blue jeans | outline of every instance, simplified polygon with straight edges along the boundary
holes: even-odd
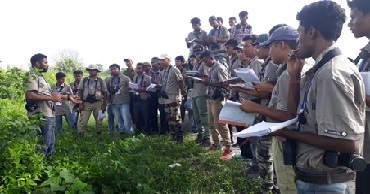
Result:
[[[120,133],[124,132],[133,133],[132,124],[132,120],[130,112],[130,107],[129,103],[126,103],[122,104],[114,104],[112,105],[112,109],[118,125],[119,131]]]
[[[118,132],[118,126],[114,124],[114,119],[115,121],[114,117],[115,118],[113,113],[112,106],[110,103],[108,106],[107,104],[107,108],[108,120],[107,118],[108,126],[108,133],[110,134],[114,133],[114,132],[116,128]]]
[[[79,117],[79,115],[80,111],[78,110],[72,109],[72,114],[71,112],[73,119],[74,124],[73,122],[74,129],[77,129],[77,125]]]
[[[62,119],[63,115],[57,115],[55,116],[56,128],[59,133],[63,133],[64,132]],[[67,123],[70,129],[72,130],[76,130],[75,125],[74,127],[75,122],[74,124],[74,118],[72,114],[66,114],[65,116],[64,114]]]
[[[42,147],[42,152],[48,155],[52,155],[52,152],[54,148],[55,142],[54,123],[54,117],[45,117],[45,121],[43,121],[40,125],[39,123],[40,130],[37,131],[38,139],[39,137],[38,144],[40,144]]]
[[[348,191],[347,183],[336,183],[325,185],[321,185],[309,183],[306,183],[302,181],[298,180],[296,180],[296,182],[297,194],[323,194],[327,193],[334,194],[349,194],[349,189]]]

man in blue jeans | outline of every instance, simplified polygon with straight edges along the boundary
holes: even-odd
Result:
[[[54,102],[59,102],[65,99],[78,103],[77,98],[68,94],[65,95],[52,91],[50,85],[46,81],[43,75],[48,69],[48,65],[47,56],[39,53],[31,57],[31,68],[29,76],[29,83],[28,88],[26,94],[26,108],[29,117],[35,116],[41,118],[42,118],[40,124],[39,123],[40,130],[38,130],[39,142],[38,142],[42,147],[42,152],[50,156],[51,156],[54,148],[55,143],[54,122],[54,114],[53,110]]]
[[[74,119],[72,114],[71,113],[71,105],[69,100],[65,99],[64,99],[60,102],[56,102],[55,105],[55,118],[56,128],[59,133],[63,133],[64,131],[63,127],[63,123],[62,119],[64,115],[65,118],[67,123],[68,123],[69,129],[74,130],[76,129],[74,125]],[[56,75],[56,84],[52,85],[51,90],[58,93],[63,94],[69,94],[69,95],[73,94],[71,87],[67,84],[65,84],[65,79],[66,75],[62,72],[58,72]]]
[[[78,87],[82,78],[83,78],[83,72],[79,70],[76,70],[73,72],[75,81],[69,84],[72,90],[73,94],[74,95],[78,95]],[[80,112],[79,113],[79,109],[78,104],[72,103],[71,102],[72,115],[74,120],[74,124],[73,125],[76,130],[77,128],[77,124]]]
[[[115,118],[117,122],[120,134],[122,135],[125,133],[133,134],[132,124],[132,120],[130,112],[130,100],[129,83],[132,81],[129,77],[120,73],[120,66],[116,64],[112,64],[109,68],[112,76],[106,80],[107,91],[109,95],[108,97],[111,101],[111,105],[113,112]]]

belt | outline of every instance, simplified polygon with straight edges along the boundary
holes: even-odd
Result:
[[[322,185],[327,184],[340,183],[344,183],[355,179],[355,173],[353,172],[347,172],[336,174],[332,173],[322,174],[310,174],[302,172],[295,168],[296,179],[297,179],[304,182],[309,183]]]

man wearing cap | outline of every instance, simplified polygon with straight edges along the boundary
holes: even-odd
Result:
[[[166,135],[169,131],[168,121],[167,120],[165,110],[165,100],[162,96],[160,90],[157,90],[158,100],[158,109],[160,113],[160,132],[159,130],[160,135]],[[158,89],[162,85],[162,81],[164,77],[164,66],[160,61],[158,57],[159,67],[158,78],[157,87]]]
[[[213,143],[207,150],[210,151],[221,149],[219,134],[222,137],[225,148],[223,153],[220,158],[223,159],[231,159],[233,155],[231,148],[231,139],[230,135],[229,130],[226,125],[219,123],[219,115],[223,106],[225,102],[225,97],[223,88],[224,86],[224,82],[229,78],[228,72],[226,66],[220,64],[216,61],[214,56],[211,51],[204,51],[201,56],[201,58],[205,65],[210,68],[208,75],[208,79],[205,79],[201,82],[207,86],[207,94],[211,97],[207,101],[208,119],[210,126]]]
[[[207,44],[208,39],[207,32],[201,29],[201,20],[197,17],[195,17],[191,19],[191,23],[192,25],[193,31],[189,33],[187,38],[185,40],[187,45],[187,49],[188,47],[190,51],[189,55],[190,57],[193,53],[193,47],[198,44],[206,46]]]
[[[348,25],[356,38],[367,37],[368,41],[370,40],[370,1],[362,0],[355,0],[347,2],[351,10],[351,19]],[[366,94],[366,104],[367,106],[366,110],[365,131],[363,149],[363,155],[366,161],[368,162],[367,167],[363,172],[357,172],[356,179],[356,194],[361,194],[370,193],[370,185],[368,180],[370,176],[370,108],[370,95]],[[360,72],[370,72],[370,42],[368,42],[366,46],[361,49],[361,54],[362,61],[360,65]]]
[[[118,133],[119,131],[119,130],[117,122],[115,122],[116,118],[115,120],[114,115],[112,107],[112,99],[108,89],[107,94],[107,113],[108,119],[107,117],[108,130],[108,134],[113,134],[116,129],[117,131]],[[111,73],[111,77],[107,77],[105,80],[106,85],[107,84],[113,75],[112,76],[112,71]]]
[[[117,123],[119,132],[122,136],[124,133],[133,134],[132,123],[132,118],[130,114],[130,99],[131,97],[129,91],[129,83],[131,80],[129,77],[120,73],[120,66],[116,64],[112,64],[109,68],[111,73],[111,77],[107,79],[107,83],[106,84],[111,101],[113,113]]]
[[[132,80],[135,75],[135,71],[133,67],[133,63],[132,59],[128,58],[126,59],[124,59],[125,64],[126,62],[127,69],[122,73],[131,79]],[[133,121],[134,124],[135,122],[133,111],[133,98],[131,95],[130,104],[130,111],[131,117]]]
[[[185,85],[183,81],[183,77],[180,71],[176,68],[171,65],[170,66],[171,58],[168,54],[162,54],[159,58],[164,68],[163,77],[161,81],[160,85],[157,86],[161,88],[160,96],[165,99],[164,100],[166,115],[168,121],[169,129],[171,133],[173,140],[179,142],[183,142],[183,132],[181,118],[180,108],[182,97],[185,93]]]
[[[217,18],[215,16],[211,16],[209,19],[210,26],[213,28],[210,32],[208,36],[209,36],[208,45],[210,51],[212,51],[215,57],[216,61],[220,62],[222,64],[224,63],[225,49],[225,44],[229,38],[229,33],[226,27],[219,25]]]
[[[236,40],[234,39],[230,39],[225,43],[227,57],[226,58],[226,62],[228,66],[228,71],[231,72],[231,68],[238,59],[238,54],[234,48],[238,46],[238,44]]]
[[[96,130],[97,134],[101,134],[102,130],[102,120],[98,119],[99,111],[105,112],[106,108],[107,92],[106,86],[102,78],[98,77],[98,72],[100,72],[96,64],[92,64],[87,67],[86,70],[89,74],[89,77],[84,78],[82,84],[79,84],[78,90],[78,94],[80,98],[84,101],[78,105],[81,112],[81,116],[80,121],[78,125],[78,131],[81,136],[86,132],[87,125],[92,112],[96,122]]]
[[[185,66],[185,58],[182,56],[177,56],[175,59],[175,65],[176,67],[180,72],[183,76],[184,78],[184,74],[186,77],[186,71],[188,71],[188,70]],[[185,108],[184,104],[186,103],[187,99],[187,95],[184,95],[183,98],[180,108],[181,115],[182,121],[183,123],[185,116]],[[185,91],[187,91],[187,79],[184,80],[185,87]]]
[[[196,124],[198,135],[195,142],[199,144],[203,147],[211,147],[210,136],[210,126],[208,121],[207,104],[207,99],[209,98],[207,94],[207,86],[202,83],[197,82],[193,80],[192,83],[192,88],[189,92],[189,95],[192,99],[192,106],[193,110],[194,118]],[[192,71],[197,71],[195,77],[203,78],[208,74],[209,69],[202,61],[200,57],[202,53],[203,53],[205,49],[203,46],[197,45],[194,50],[196,61],[195,65],[193,67]]]
[[[228,29],[229,33],[231,33],[232,28],[236,26],[237,22],[237,21],[236,17],[230,17],[229,20],[229,26],[232,27]]]
[[[83,72],[79,70],[75,70],[73,73],[74,77],[74,82],[73,82],[69,84],[72,89],[73,93],[73,95],[78,95],[78,87],[82,78],[83,78]],[[72,102],[71,105],[72,109],[72,113],[74,121],[74,128],[77,129],[77,125],[79,116],[80,113],[78,108],[79,104],[76,104]]]
[[[240,23],[236,25],[232,28],[231,29],[230,38],[237,40],[238,43],[241,43],[243,38],[248,35],[252,34],[252,26],[247,23],[248,16],[248,12],[246,11],[241,11],[239,14],[239,16],[241,23]]]
[[[289,26],[283,26],[274,31],[267,41],[261,43],[258,45],[262,47],[269,46],[270,48],[270,54],[274,63],[277,64],[282,64],[281,66],[284,70],[278,79],[276,84],[273,89],[272,95],[268,107],[249,101],[244,101],[242,104],[241,109],[246,112],[250,112],[257,113],[266,117],[266,122],[282,122],[293,118],[288,112],[287,106],[288,100],[288,92],[289,80],[290,78],[287,69],[288,54],[293,50],[297,49],[297,42],[298,34],[297,30]],[[296,193],[296,190],[294,182],[294,177],[295,175],[292,166],[286,165],[284,163],[282,149],[281,151],[283,138],[274,137],[272,140],[272,148],[274,159],[273,161],[277,177],[277,183],[281,193]],[[306,65],[304,73],[308,67]]]
[[[159,132],[158,123],[158,93],[156,92],[151,92],[149,93],[150,97],[148,100],[149,102],[149,113],[148,118],[149,116],[149,121],[148,121],[151,127],[152,133],[157,133]],[[144,73],[150,77],[151,77],[151,83],[156,84],[157,84],[159,77],[159,72],[155,72],[154,69],[158,69],[158,60],[157,58],[151,59],[153,60],[149,63],[150,62],[144,62]]]
[[[54,114],[53,110],[55,102],[59,102],[63,99],[71,100],[75,103],[79,103],[79,99],[73,95],[67,94],[66,95],[55,92],[52,91],[50,85],[46,81],[43,75],[48,69],[48,65],[47,56],[39,53],[32,56],[30,60],[32,69],[31,67],[29,74],[29,83],[27,91],[25,94],[26,100],[26,107],[28,117],[37,119],[44,118],[46,121],[39,124],[39,130],[37,130],[37,134],[39,138],[38,143],[42,145],[42,152],[46,154],[47,156],[51,156],[54,149],[55,142],[54,123]]]
[[[140,134],[138,133],[143,132],[147,135],[152,135],[152,126],[150,125],[149,118],[150,109],[149,104],[150,100],[150,96],[149,92],[146,91],[146,88],[151,85],[151,77],[146,74],[144,74],[143,69],[143,63],[138,63],[136,66],[136,74],[134,77],[133,82],[138,85],[139,89],[132,89],[135,91],[133,97],[134,95],[134,114],[136,122],[136,134]],[[142,128],[144,128],[144,131],[142,131]]]

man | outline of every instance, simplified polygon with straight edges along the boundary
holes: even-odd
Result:
[[[133,67],[133,63],[132,59],[128,58],[123,60],[126,64],[127,68],[123,73],[125,75],[130,78],[131,81],[135,75],[135,71]],[[131,96],[130,101],[130,105],[129,103],[130,109],[130,114],[134,124],[135,124],[134,114],[133,109],[133,96]]]
[[[161,63],[164,67],[163,74],[163,78],[161,81],[160,85],[157,86],[161,88],[160,96],[165,99],[164,100],[166,116],[171,134],[173,140],[179,142],[183,142],[183,132],[181,119],[180,108],[182,96],[180,96],[185,94],[185,86],[182,75],[178,69],[173,67],[170,64],[171,60],[170,56],[166,54],[162,54],[159,58]]]
[[[152,133],[152,126],[150,125],[149,118],[149,111],[150,95],[146,90],[146,89],[150,84],[151,86],[151,77],[146,74],[143,73],[143,63],[138,63],[136,66],[136,75],[134,76],[133,83],[137,84],[138,85],[138,89],[133,89],[135,92],[133,96],[134,96],[134,114],[136,122],[136,134],[138,134],[142,132],[147,135],[151,135]],[[143,129],[144,127],[144,131],[142,131]]]
[[[229,38],[229,33],[226,27],[219,25],[217,18],[215,16],[211,16],[209,19],[210,26],[213,28],[210,32],[209,35],[209,40],[207,46],[209,46],[210,51],[212,51],[215,57],[216,61],[217,61],[222,64],[224,61],[225,44]]]
[[[175,59],[175,65],[176,67],[180,72],[183,76],[186,75],[186,71],[188,71],[189,70],[185,67],[183,66],[187,65],[185,63],[185,58],[182,56],[177,56]],[[185,116],[185,107],[184,105],[187,101],[187,95],[184,95],[183,98],[180,108],[180,110],[182,121],[183,123]],[[187,80],[184,80],[185,88],[185,92],[187,89]]]
[[[284,70],[277,80],[277,84],[274,86],[271,98],[268,107],[249,101],[244,101],[241,108],[243,111],[257,113],[266,117],[266,121],[271,122],[282,122],[291,119],[292,117],[287,111],[288,90],[287,89],[289,85],[289,75],[287,70]],[[282,68],[286,69],[286,65],[288,59],[288,55],[291,51],[296,49],[297,45],[296,41],[298,37],[298,31],[288,25],[277,29],[268,39],[268,40],[260,44],[261,47],[268,46],[270,47],[270,54],[274,63],[277,64],[283,64]],[[274,164],[277,176],[277,183],[281,193],[296,193],[296,190],[294,182],[294,172],[292,167],[284,164],[282,150],[281,152],[282,142],[277,138],[273,138],[272,143],[272,148],[274,159]]]
[[[236,17],[231,17],[230,16],[229,21],[230,28],[228,30],[230,34],[232,29],[235,25],[236,27],[237,21]]]
[[[31,68],[29,76],[29,83],[27,91],[25,95],[27,103],[26,102],[27,115],[30,117],[34,117],[38,119],[42,119],[46,122],[42,122],[39,124],[40,130],[36,131],[39,137],[38,143],[42,145],[42,152],[51,157],[55,142],[54,125],[53,102],[59,102],[63,99],[70,100],[78,104],[78,99],[73,96],[69,95],[63,95],[52,91],[49,84],[46,81],[43,75],[48,69],[48,65],[47,56],[39,53],[32,56],[30,61],[31,63]]]
[[[195,17],[191,19],[191,23],[192,25],[193,31],[189,33],[187,38],[185,40],[187,45],[187,49],[188,47],[190,52],[189,55],[189,56],[193,54],[193,47],[198,44],[204,45],[205,46],[207,45],[208,37],[206,31],[202,30],[201,27],[201,20],[197,17]]]
[[[223,18],[221,17],[217,17],[217,20],[220,26],[223,26]]]
[[[239,14],[239,16],[241,23],[238,24],[232,28],[231,29],[230,38],[235,39],[239,42],[238,43],[242,42],[242,39],[247,35],[253,34],[252,33],[252,26],[247,23],[248,16],[248,12],[246,11],[241,11]]]
[[[71,89],[72,87],[73,95],[78,95],[78,87],[80,82],[83,77],[83,72],[79,70],[76,70],[73,72],[75,81],[71,83],[70,84]],[[80,112],[79,111],[78,104],[71,102],[72,112],[73,117],[74,121],[74,123],[73,125],[75,129],[77,129],[77,125]]]
[[[219,115],[224,103],[225,103],[225,98],[222,89],[224,86],[224,82],[228,80],[228,75],[227,68],[223,65],[219,64],[216,60],[212,52],[208,51],[204,51],[201,56],[201,58],[205,65],[210,68],[208,75],[208,80],[201,81],[207,86],[207,94],[209,95],[210,99],[207,100],[208,119],[210,125],[211,133],[213,141],[213,145],[208,149],[209,151],[214,150],[221,149],[219,135],[222,137],[225,148],[221,158],[226,160],[232,158],[233,154],[234,154],[231,149],[231,139],[230,135],[229,130],[225,124],[218,123],[219,119]]]
[[[131,98],[129,90],[129,83],[131,80],[129,77],[120,73],[120,66],[116,64],[112,64],[109,68],[112,76],[108,79],[106,84],[110,99],[111,99],[112,108],[114,116],[118,125],[118,130],[119,128],[120,135],[124,135],[126,133],[131,134],[133,133],[132,124],[132,119],[130,113],[130,98]]]
[[[153,57],[151,60],[152,71],[158,74],[159,70],[159,64],[158,59],[159,61],[158,57]]]
[[[149,121],[149,126],[151,126],[152,133],[157,133],[159,132],[158,123],[158,93],[156,92],[151,92],[149,93],[150,97],[148,100],[150,102],[148,103],[149,109],[149,118],[148,123]],[[145,74],[151,77],[151,83],[153,84],[157,84],[159,78],[159,74],[158,73],[154,71],[154,69],[158,69],[158,60],[155,60],[155,64],[153,60],[152,61],[150,64],[149,62],[145,62],[143,63],[144,73]],[[152,66],[155,67],[152,71]]]
[[[115,121],[114,115],[112,107],[112,94],[111,96],[108,89],[107,94],[108,98],[107,99],[107,111],[108,119],[107,117],[108,129],[108,134],[113,134],[116,129],[118,133],[119,131],[118,125]],[[106,86],[109,81],[110,77],[107,77],[105,80]],[[111,76],[113,76],[112,73]]]
[[[238,46],[238,44],[236,40],[234,39],[230,39],[225,43],[227,57],[226,58],[226,62],[228,66],[228,71],[231,72],[231,68],[238,59],[238,54],[234,48]]]
[[[69,127],[69,129],[73,130],[77,129],[74,126],[74,121],[73,116],[71,113],[71,106],[69,100],[65,99],[64,99],[60,102],[56,102],[55,105],[55,116],[56,128],[59,133],[63,133],[64,130],[63,127],[62,117],[64,116]],[[65,95],[73,95],[70,85],[66,85],[65,83],[65,79],[66,75],[62,72],[58,72],[56,75],[56,84],[53,84],[51,88],[52,91],[55,92]]]
[[[90,117],[92,113],[96,122],[96,132],[99,136],[102,131],[102,120],[98,119],[99,111],[105,112],[106,110],[107,91],[106,86],[102,78],[98,77],[98,72],[100,72],[96,64],[92,64],[87,67],[86,70],[89,73],[89,77],[84,78],[82,84],[79,84],[78,90],[78,94],[80,98],[84,101],[78,105],[81,112],[81,117],[78,125],[78,129],[79,135],[83,136],[86,131],[88,122]]]
[[[195,121],[197,129],[198,135],[196,139],[196,143],[200,144],[201,147],[211,147],[210,136],[210,126],[208,121],[207,102],[208,97],[207,90],[207,86],[201,83],[192,80],[192,88],[189,92],[189,95],[192,99],[192,107]],[[199,46],[194,48],[195,57],[196,61],[192,70],[197,72],[195,76],[202,78],[208,73],[208,67],[203,63],[201,59],[201,55],[205,49],[204,47],[199,45]]]
[[[165,98],[163,98],[159,90],[157,90],[158,100],[158,109],[160,113],[160,135],[164,135],[168,133],[169,131],[169,127],[168,122],[166,117],[165,106]],[[158,82],[156,83],[158,86],[162,85],[162,84],[164,77],[164,65],[161,63],[159,63],[159,70]],[[159,62],[159,59],[158,60]]]
[[[344,8],[332,1],[319,1],[306,6],[296,15],[300,23],[298,28],[299,36],[299,51],[291,53],[288,70],[290,76],[288,102],[288,110],[291,117],[296,115],[298,107],[302,109],[299,119],[299,131],[285,129],[279,130],[270,135],[282,136],[296,141],[297,149],[295,168],[296,176],[297,193],[348,193],[348,182],[354,180],[355,174],[339,162],[339,166],[331,165],[330,161],[337,162],[335,155],[340,153],[342,158],[344,153],[351,154],[360,152],[363,144],[365,109],[365,93],[362,78],[355,66],[345,57],[340,54],[340,50],[335,47],[335,43],[340,36],[346,18]],[[300,76],[303,63],[300,59],[310,58],[315,59],[315,65],[301,81]]]
[[[370,40],[370,1],[362,0],[354,0],[347,3],[351,9],[350,21],[348,25],[356,38],[367,37],[368,40]],[[369,110],[370,104],[370,96],[366,95],[366,103],[367,107],[366,111],[365,132],[363,148],[363,155],[365,159],[368,163],[367,168],[361,172],[357,172],[356,179],[356,194],[361,194],[370,193],[370,185],[368,179],[370,176],[370,114]],[[361,51],[363,61],[360,67],[360,72],[366,72],[370,71],[370,41]]]

